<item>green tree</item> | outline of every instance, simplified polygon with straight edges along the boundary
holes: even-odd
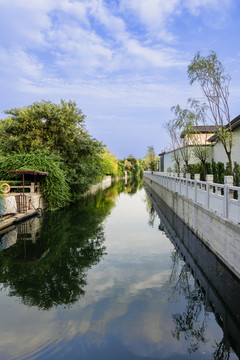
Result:
[[[124,173],[124,165],[121,161],[117,159],[115,155],[113,154],[112,154],[105,146],[104,151],[101,155],[101,157],[103,161],[103,168],[104,174],[109,175],[117,176],[118,175],[123,175]]]
[[[25,154],[37,151],[49,155],[56,154],[60,159],[61,167],[66,174],[67,181],[71,189],[71,200],[75,200],[78,196],[99,180],[104,174],[103,165],[103,161],[100,155],[103,151],[103,145],[98,141],[90,136],[85,127],[84,121],[85,117],[82,112],[82,110],[77,107],[75,102],[61,100],[61,104],[54,104],[49,101],[36,102],[31,105],[20,108],[15,108],[4,112],[10,116],[0,121],[0,150],[3,156],[10,155],[17,153]]]
[[[157,169],[158,159],[155,153],[154,147],[152,146],[148,146],[146,153],[145,158],[144,158],[148,168],[152,171],[158,170]]]
[[[188,76],[191,84],[197,81],[200,85],[204,96],[207,102],[215,124],[218,129],[218,139],[221,141],[228,158],[230,172],[231,176],[233,172],[232,159],[233,135],[231,124],[229,105],[228,98],[229,100],[229,91],[230,75],[225,73],[224,67],[217,57],[216,53],[212,51],[207,57],[201,56],[199,52],[195,55],[191,63],[188,67]]]

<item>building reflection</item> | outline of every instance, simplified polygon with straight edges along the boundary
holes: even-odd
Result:
[[[184,294],[186,300],[186,307],[183,312],[175,313],[172,316],[175,327],[172,331],[172,336],[179,340],[183,339],[188,340],[188,347],[187,351],[190,353],[196,351],[201,343],[206,342],[205,333],[206,323],[208,314],[214,314],[216,320],[223,332],[222,340],[216,344],[212,355],[214,359],[229,359],[232,348],[236,354],[240,359],[240,309],[239,305],[240,291],[240,281],[216,257],[203,243],[176,215],[171,209],[166,206],[156,193],[145,185],[146,190],[150,200],[160,218],[159,230],[165,232],[176,249],[172,254],[172,265],[171,274],[168,280],[168,285],[171,290],[170,297],[174,298],[180,294]]]

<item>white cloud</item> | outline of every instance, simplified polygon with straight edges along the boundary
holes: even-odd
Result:
[[[233,1],[231,0],[187,0],[183,1],[184,6],[194,15],[199,15],[199,14],[202,9],[213,10],[218,12],[219,13],[224,13],[228,7],[229,8],[232,5]]]
[[[2,69],[3,73],[2,77],[8,79],[12,79],[17,82],[20,79],[25,77],[31,80],[38,80],[42,77],[43,66],[38,60],[36,56],[30,55],[26,53],[23,49],[19,48],[12,48],[7,51],[7,50],[1,47],[0,50],[0,68]]]
[[[167,26],[167,21],[170,15],[173,15],[180,0],[154,0],[150,1],[142,0],[122,0],[122,6],[123,10],[127,9],[134,12],[139,18],[142,23],[147,27],[148,31],[152,33],[159,38],[170,42],[174,40],[175,36],[169,32],[168,33]]]

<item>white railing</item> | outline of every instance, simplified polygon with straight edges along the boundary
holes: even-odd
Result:
[[[188,198],[195,202],[225,218],[235,223],[240,224],[240,187],[233,186],[233,176],[224,176],[224,184],[213,183],[213,175],[207,175],[207,181],[200,181],[200,175],[196,173],[194,181],[190,179],[190,175],[188,173],[184,178],[182,173],[178,178],[177,174],[173,173],[152,172],[146,171],[143,175],[150,180],[160,184],[160,185]]]

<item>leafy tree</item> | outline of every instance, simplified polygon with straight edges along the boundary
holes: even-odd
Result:
[[[15,108],[10,110],[6,110],[4,114],[11,115],[6,118],[1,120],[1,126],[2,130],[0,136],[1,148],[4,154],[15,152],[24,153],[36,150],[42,150],[51,152],[55,149],[64,156],[68,156],[67,150],[70,145],[74,146],[75,141],[80,137],[85,138],[86,132],[84,125],[85,114],[84,116],[81,110],[76,107],[76,103],[70,101],[66,102],[62,99],[60,105],[48,101],[36,102],[31,105],[20,108]]]
[[[116,159],[116,156],[110,152],[107,148],[104,148],[104,152],[101,155],[101,157],[103,161],[103,168],[104,174],[109,175],[117,176],[118,175],[123,175],[124,173],[124,165],[120,160]]]
[[[128,173],[130,175],[136,178],[137,177],[142,176],[143,172],[143,169],[142,162],[140,161],[132,155],[130,154],[127,159],[124,159],[124,163],[125,169]]]
[[[74,102],[61,100],[60,104],[54,104],[49,101],[36,102],[31,105],[20,108],[15,108],[4,112],[10,116],[0,121],[0,150],[3,156],[10,155],[17,153],[26,154],[36,151],[41,152],[46,155],[57,155],[60,162],[60,166],[65,172],[68,184],[71,189],[71,200],[75,200],[78,196],[104,176],[103,161],[100,155],[103,151],[103,145],[98,141],[90,136],[85,127],[84,121],[85,117],[82,112]],[[35,170],[40,170],[40,168],[35,168]]]
[[[222,64],[218,59],[216,53],[212,51],[207,57],[201,56],[198,51],[188,68],[188,76],[191,84],[197,81],[199,83],[212,115],[214,122],[218,129],[218,138],[222,143],[229,161],[230,174],[232,175],[233,171],[232,160],[233,134],[231,126],[231,122],[228,99],[229,99],[229,88],[230,78],[229,74],[226,74]]]
[[[144,158],[148,168],[152,171],[155,171],[157,168],[158,159],[155,153],[154,147],[152,146],[148,146],[146,154]]]

